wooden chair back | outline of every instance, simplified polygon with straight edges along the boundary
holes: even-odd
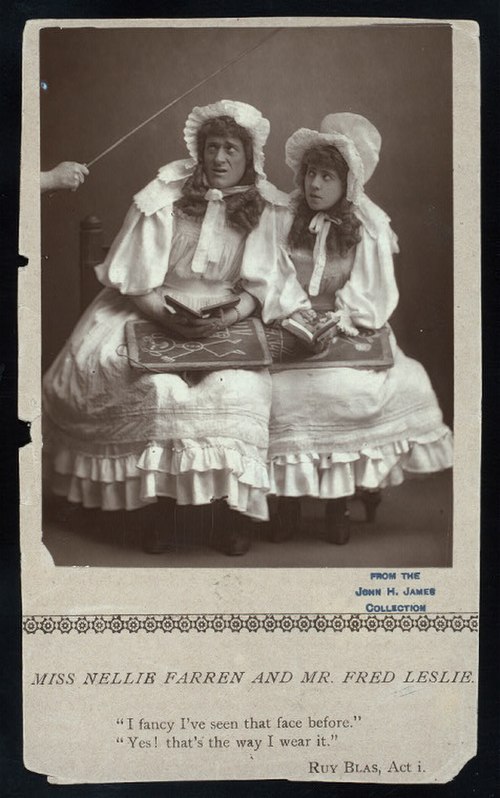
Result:
[[[83,311],[90,303],[101,289],[102,285],[98,281],[94,271],[95,266],[103,262],[110,247],[103,244],[103,228],[101,220],[96,215],[89,215],[81,221],[80,226],[79,266],[80,274],[80,310]]]

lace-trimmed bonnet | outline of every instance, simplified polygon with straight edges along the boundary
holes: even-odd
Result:
[[[287,141],[285,147],[287,165],[294,171],[297,182],[301,164],[305,153],[314,146],[331,145],[335,146],[344,158],[348,167],[346,198],[357,206],[364,195],[363,187],[372,175],[378,162],[381,145],[381,137],[374,125],[361,115],[347,112],[327,115],[323,120],[319,131],[302,128],[296,131]]]
[[[288,207],[288,197],[267,180],[264,170],[264,147],[270,131],[270,123],[255,107],[243,102],[228,100],[221,100],[210,105],[193,108],[186,121],[184,129],[184,138],[190,157],[172,162],[159,169],[158,178],[135,195],[134,200],[139,210],[147,215],[151,215],[168,203],[178,198],[178,183],[191,175],[198,161],[198,131],[207,120],[222,116],[229,116],[249,133],[252,143],[254,169],[256,173],[256,186],[263,199],[274,205]]]
[[[264,147],[270,131],[270,124],[255,107],[243,102],[228,100],[221,100],[213,104],[201,107],[194,107],[188,117],[184,129],[184,138],[190,155],[195,161],[199,161],[198,144],[198,131],[207,120],[222,116],[228,116],[249,133],[252,141],[254,169],[260,179],[266,180],[264,169]]]

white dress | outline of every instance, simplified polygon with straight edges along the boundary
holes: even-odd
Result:
[[[373,489],[398,484],[404,479],[405,472],[415,474],[432,473],[450,467],[452,463],[452,436],[444,421],[428,376],[420,363],[405,356],[392,335],[394,366],[384,371],[340,368],[284,371],[273,375],[273,393],[270,432],[270,479],[272,492],[286,496],[310,496],[329,499],[352,495],[357,488]],[[311,299],[315,309],[336,309],[345,311],[356,326],[375,329],[385,325],[397,304],[398,295],[394,274],[392,254],[397,250],[396,240],[385,214],[373,205],[370,224],[360,227],[361,240],[347,258],[328,257],[318,296]],[[300,281],[306,289],[313,269],[312,253],[302,251],[290,252]]]
[[[190,271],[202,224],[174,210],[185,175],[176,163],[161,170],[156,180],[138,195],[104,264],[95,270],[106,287],[86,310],[69,339],[44,378],[44,452],[50,463],[52,490],[72,501],[107,510],[139,508],[161,496],[173,497],[181,504],[204,504],[226,496],[230,507],[256,519],[266,519],[269,484],[266,464],[272,381],[267,370],[231,370],[191,373],[186,380],[178,374],[145,373],[130,366],[125,345],[125,326],[128,320],[142,318],[131,297],[165,287],[184,302],[199,305],[225,297],[236,287],[256,295],[266,316],[269,301],[273,313],[287,295],[292,303],[282,309],[282,315],[305,300],[290,280],[290,293],[273,271],[279,218],[287,211],[279,202],[267,202],[258,228],[246,236],[225,224],[219,237],[219,259],[201,276]]]

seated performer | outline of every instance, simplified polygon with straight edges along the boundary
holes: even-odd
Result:
[[[307,298],[297,282],[277,273],[279,229],[287,215],[288,198],[265,180],[263,151],[270,125],[255,108],[244,103],[223,100],[211,105],[194,108],[187,119],[184,135],[190,157],[160,168],[157,179],[139,192],[106,259],[95,271],[105,288],[86,311],[44,379],[44,405],[46,420],[44,448],[51,460],[53,491],[73,502],[106,510],[144,510],[144,550],[158,553],[168,548],[175,504],[200,505],[221,500],[223,513],[213,544],[227,555],[243,555],[251,545],[248,525],[241,524],[241,514],[260,521],[267,518],[268,477],[266,463],[272,380],[267,370],[225,370],[187,375],[143,372],[133,368],[123,353],[126,322],[143,317],[151,318],[179,339],[200,338],[248,317],[258,306],[265,320],[307,306]],[[238,304],[214,318],[190,320],[189,316],[167,310],[164,294],[194,309],[238,296]]]
[[[427,373],[419,363],[405,356],[392,336],[394,367],[376,371],[342,367],[284,371],[274,374],[270,435],[271,490],[282,498],[272,536],[275,541],[287,539],[298,526],[300,509],[297,497],[310,496],[326,500],[326,536],[331,542],[344,543],[349,537],[349,520],[346,499],[358,489],[364,490],[368,513],[379,500],[378,488],[401,483],[405,473],[418,474],[433,473],[452,466],[452,437],[445,424]],[[338,325],[330,333],[356,333],[356,328],[379,329],[386,323],[397,306],[398,295],[393,266],[393,253],[397,252],[397,241],[386,214],[364,194],[364,185],[373,173],[379,158],[381,138],[375,127],[364,117],[350,113],[329,114],[323,121],[320,132],[299,128],[286,143],[286,161],[295,173],[298,189],[293,198],[294,216],[288,236],[288,257],[293,261],[300,283],[307,289],[314,310],[319,314],[333,313]],[[301,322],[315,324],[314,313],[293,315],[299,327]]]

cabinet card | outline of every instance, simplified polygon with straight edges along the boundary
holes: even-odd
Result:
[[[480,425],[479,37],[475,22],[452,20],[271,18],[238,20],[35,20],[25,26],[24,49],[20,252],[30,260],[20,274],[20,417],[31,421],[32,443],[20,451],[23,606],[25,765],[56,783],[254,779],[401,784],[443,783],[455,777],[476,751]],[[203,108],[224,98],[249,104],[271,123],[264,156],[267,179],[286,195],[297,187],[285,160],[285,143],[296,130],[317,131],[328,114],[359,114],[375,126],[381,139],[379,164],[365,187],[372,204],[341,205],[355,231],[350,247],[372,249],[377,263],[393,260],[399,301],[390,319],[393,366],[376,370],[347,368],[297,369],[270,374],[267,369],[148,375],[130,366],[116,330],[147,289],[102,288],[92,268],[104,261],[135,196],[166,165],[188,158],[183,125],[194,107]],[[171,247],[162,236],[171,220],[162,198],[147,224],[158,224],[145,270],[171,269],[182,225],[175,209]],[[159,518],[170,534],[169,548],[152,555]],[[381,284],[368,269],[362,301],[374,302]],[[123,257],[143,268],[133,233]],[[370,224],[394,230],[390,252]],[[108,408],[117,408],[118,439],[108,430]],[[217,268],[233,245],[234,230],[222,242]],[[296,419],[307,419],[303,437]],[[264,260],[251,262],[264,275]],[[184,420],[192,406],[192,428]]]

